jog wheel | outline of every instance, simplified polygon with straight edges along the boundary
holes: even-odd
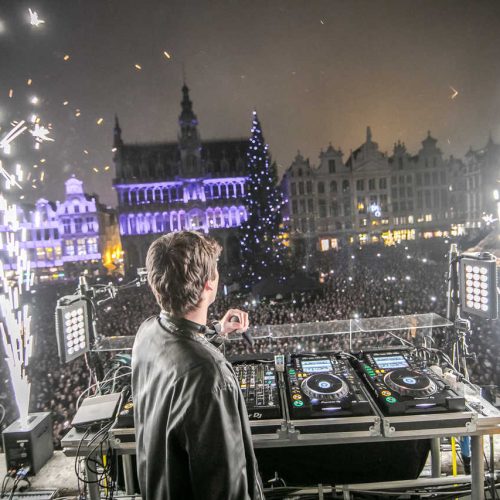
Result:
[[[403,368],[401,369],[394,370],[384,375],[384,381],[390,389],[398,393],[405,396],[423,397],[433,395],[437,390],[436,383],[426,375],[420,372],[413,370]]]
[[[326,373],[319,373],[310,376],[303,381],[301,387],[302,391],[311,399],[323,399],[332,397],[339,400],[345,397],[349,391],[347,384],[340,377]]]

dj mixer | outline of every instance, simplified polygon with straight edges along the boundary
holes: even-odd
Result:
[[[257,361],[253,362],[240,363],[232,365],[245,401],[250,421],[257,420],[263,420],[282,419],[282,414],[276,369],[273,362],[262,362]]]
[[[452,390],[441,378],[422,362],[416,359],[410,351],[396,350],[389,351],[378,351],[362,353],[361,360],[357,366],[359,372],[363,377],[371,392],[384,413],[390,415],[422,414],[427,413],[460,411],[465,409],[465,399]]]

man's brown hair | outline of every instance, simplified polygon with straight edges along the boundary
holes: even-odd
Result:
[[[215,279],[217,268],[217,260],[221,252],[222,248],[214,238],[207,237],[196,231],[182,231],[164,235],[155,240],[148,249],[146,264],[148,282],[158,303],[162,309],[176,316],[181,317],[196,308],[200,300],[206,281]]]

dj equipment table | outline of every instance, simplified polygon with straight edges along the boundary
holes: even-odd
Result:
[[[433,439],[431,450],[433,476],[437,481],[446,482],[446,478],[440,478],[440,465],[439,438],[454,436],[471,436],[471,468],[472,500],[484,499],[484,479],[483,436],[500,433],[500,412],[494,407],[478,395],[471,393],[466,395],[467,411],[443,415],[438,414],[426,415],[388,417],[381,414],[375,417],[338,418],[333,422],[313,420],[299,423],[283,420],[275,433],[259,434],[259,427],[270,425],[270,421],[252,422],[253,442],[256,449],[260,448],[359,443],[398,441],[421,439]],[[118,454],[122,455],[124,480],[127,494],[133,494],[133,470],[131,455],[135,454],[135,430],[131,428],[124,429],[112,428],[108,435],[108,443]],[[66,456],[76,456],[78,448],[81,456],[85,456],[90,450],[85,446],[92,440],[92,433],[82,442],[83,433],[73,429],[61,440]],[[429,484],[429,478],[398,482],[405,487],[415,487]],[[100,499],[97,485],[89,485],[89,495],[92,500]],[[449,483],[469,481],[468,477],[449,477]],[[351,489],[360,488],[369,489],[370,485],[350,485]],[[384,486],[391,487],[390,482],[377,484],[380,489]],[[92,480],[92,471],[88,471],[90,480]],[[324,432],[325,425],[331,426]]]

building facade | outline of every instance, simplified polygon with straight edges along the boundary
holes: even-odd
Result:
[[[98,199],[84,193],[82,181],[73,177],[65,182],[65,200],[54,203],[41,198],[32,206],[17,207],[19,246],[27,250],[31,267],[40,281],[63,279],[76,277],[83,271],[93,272],[120,271],[120,263],[122,259],[120,240],[115,211],[99,203]],[[5,213],[0,213],[0,233],[3,237],[1,251],[5,271],[14,270],[15,260],[12,256],[12,249],[7,246],[7,234],[12,231],[5,221]]]
[[[114,134],[114,142],[116,177],[113,183],[118,199],[119,226],[125,257],[126,269],[133,273],[137,267],[144,267],[147,250],[152,241],[162,234],[188,229],[209,233],[221,242],[224,248],[223,259],[230,263],[239,253],[239,241],[236,230],[247,218],[245,200],[247,178],[246,173],[246,156],[249,139],[201,140],[198,128],[198,121],[193,109],[188,87],[184,84],[182,91],[181,112],[179,118],[179,132],[177,141],[153,144],[124,144],[121,129],[116,119]]]
[[[466,191],[465,195],[467,228],[481,228],[489,224],[495,219],[500,218],[500,213],[499,209],[500,203],[500,145],[496,144],[490,136],[488,141],[484,148],[476,150],[469,149],[465,156],[465,175]]]
[[[308,252],[315,248],[326,250],[337,247],[340,243],[363,243],[383,241],[387,243],[421,237],[426,238],[460,233],[464,230],[466,215],[463,195],[465,188],[463,163],[453,158],[445,160],[436,140],[429,134],[422,142],[422,147],[416,155],[408,154],[404,143],[399,142],[394,145],[392,155],[383,154],[372,137],[371,128],[367,127],[365,143],[350,153],[346,161],[340,148],[336,149],[331,145],[319,154],[319,164],[314,166],[299,153],[283,176],[282,186],[288,200],[289,224],[291,243],[297,252]]]

